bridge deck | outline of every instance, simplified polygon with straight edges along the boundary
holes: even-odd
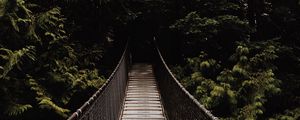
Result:
[[[126,93],[125,101],[122,113],[121,119],[124,120],[165,120],[164,114],[159,91],[158,91],[154,75],[153,74],[152,66],[148,64],[134,64],[129,74],[129,81]]]

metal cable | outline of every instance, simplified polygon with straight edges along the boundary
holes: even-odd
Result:
[[[218,118],[212,115],[210,111],[209,111],[194,98],[180,83],[175,77],[171,71],[168,67],[162,56],[160,51],[156,43],[155,43],[157,54],[159,59],[156,63],[155,68],[155,73],[158,84],[163,101],[164,108],[168,119],[173,120],[218,120]]]
[[[106,82],[98,91],[94,93],[95,94],[75,112],[67,119],[70,120],[118,120],[120,115],[124,99],[125,93],[128,77],[128,42],[127,44],[124,51],[122,56],[117,66],[109,78]]]
[[[118,120],[120,116],[121,110],[123,104],[128,77],[128,66],[129,62],[128,51],[128,44],[127,44],[123,54],[117,66],[114,71],[106,82],[88,101],[68,118],[68,120]],[[213,116],[206,108],[202,105],[186,90],[174,76],[171,71],[166,64],[162,56],[160,51],[156,44],[156,48],[158,55],[159,59],[154,66],[155,70],[155,73],[162,98],[163,99],[164,109],[166,113],[167,118],[171,120],[218,120],[218,118]]]

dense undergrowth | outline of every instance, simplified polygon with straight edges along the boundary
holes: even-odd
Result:
[[[113,48],[118,41],[114,37],[117,33],[113,30],[118,27],[122,27],[123,22],[118,22],[115,16],[109,16],[109,12],[100,13],[99,11],[109,10],[114,3],[107,1],[103,3],[97,3],[100,1],[64,0],[49,0],[45,1],[35,0],[1,0],[0,3],[0,98],[0,120],[54,120],[65,119],[85,102],[105,81],[106,76],[116,64],[115,60],[109,60],[111,64],[105,66],[104,63],[109,59],[118,59],[121,54],[115,54],[116,57],[110,57],[102,58],[107,55],[109,49]],[[122,14],[115,11],[115,15],[122,18]],[[91,11],[88,13],[84,12]]]
[[[300,29],[300,0],[295,0],[43,0],[0,0],[0,120],[57,120],[64,119],[79,107],[96,90],[101,86],[117,61],[121,54],[126,38],[135,39],[133,45],[140,47],[141,51],[133,51],[141,55],[145,55],[142,49],[147,47],[138,45],[149,45],[151,39],[156,35],[159,44],[168,63],[172,65],[173,71],[185,87],[207,108],[216,116],[222,119],[269,119],[292,120],[299,119],[300,113],[299,104],[300,74]],[[151,59],[151,57],[140,56],[140,58]],[[148,50],[147,54],[152,54]]]
[[[186,15],[170,25],[170,29],[180,34],[183,43],[180,50],[183,61],[173,67],[174,72],[188,90],[207,108],[212,110],[213,114],[223,119],[237,119],[241,120],[248,119],[268,119],[295,120],[300,118],[300,108],[299,97],[300,83],[299,79],[300,67],[299,45],[300,45],[299,29],[295,27],[300,25],[299,19],[300,7],[299,1],[295,0],[281,1],[258,1],[212,0],[195,0],[192,8],[187,10]]]

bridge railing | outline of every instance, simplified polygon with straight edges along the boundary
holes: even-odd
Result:
[[[95,92],[93,96],[86,102],[75,112],[67,119],[70,120],[117,120],[119,119],[123,103],[125,94],[126,86],[128,78],[128,42],[127,44],[124,51],[122,56],[118,64],[109,78],[105,83],[99,90]]]
[[[162,56],[157,44],[155,43],[157,54],[159,59],[155,65],[155,73],[160,91],[163,100],[163,104],[166,117],[170,120],[218,120],[218,118],[213,116],[210,111],[209,111],[194,98],[180,83],[175,77],[167,65],[163,57]]]

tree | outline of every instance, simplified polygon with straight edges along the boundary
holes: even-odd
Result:
[[[180,54],[186,59],[180,66],[174,68],[174,70],[190,92],[194,94],[199,101],[212,110],[216,115],[226,119],[266,119],[274,116],[279,119],[290,118],[294,118],[298,115],[299,102],[292,102],[300,96],[296,92],[298,85],[296,72],[299,72],[299,56],[296,52],[298,50],[298,36],[294,36],[300,30],[293,28],[299,25],[298,15],[299,11],[299,5],[296,0],[287,1],[259,1],[255,0],[241,1],[213,1],[199,0],[194,2],[202,4],[192,4],[192,8],[186,11],[186,16],[174,22],[170,28],[177,33],[181,33],[184,45]],[[279,98],[287,98],[283,100],[279,100]]]
[[[92,93],[104,83],[104,77],[98,74],[101,72],[94,65],[103,57],[104,51],[100,44],[95,44],[93,48],[87,49],[80,44],[74,41],[70,40],[70,34],[66,27],[66,19],[62,12],[62,10],[55,1],[48,1],[52,4],[45,4],[39,1],[16,0],[12,1],[2,0],[0,5],[0,39],[0,70],[0,80],[1,84],[0,95],[1,93],[0,102],[0,119],[8,120],[13,119],[66,119],[71,112],[78,108]],[[80,52],[76,51],[77,48],[82,48]],[[85,56],[83,60],[77,58]],[[86,98],[84,99],[78,99],[79,98]]]

